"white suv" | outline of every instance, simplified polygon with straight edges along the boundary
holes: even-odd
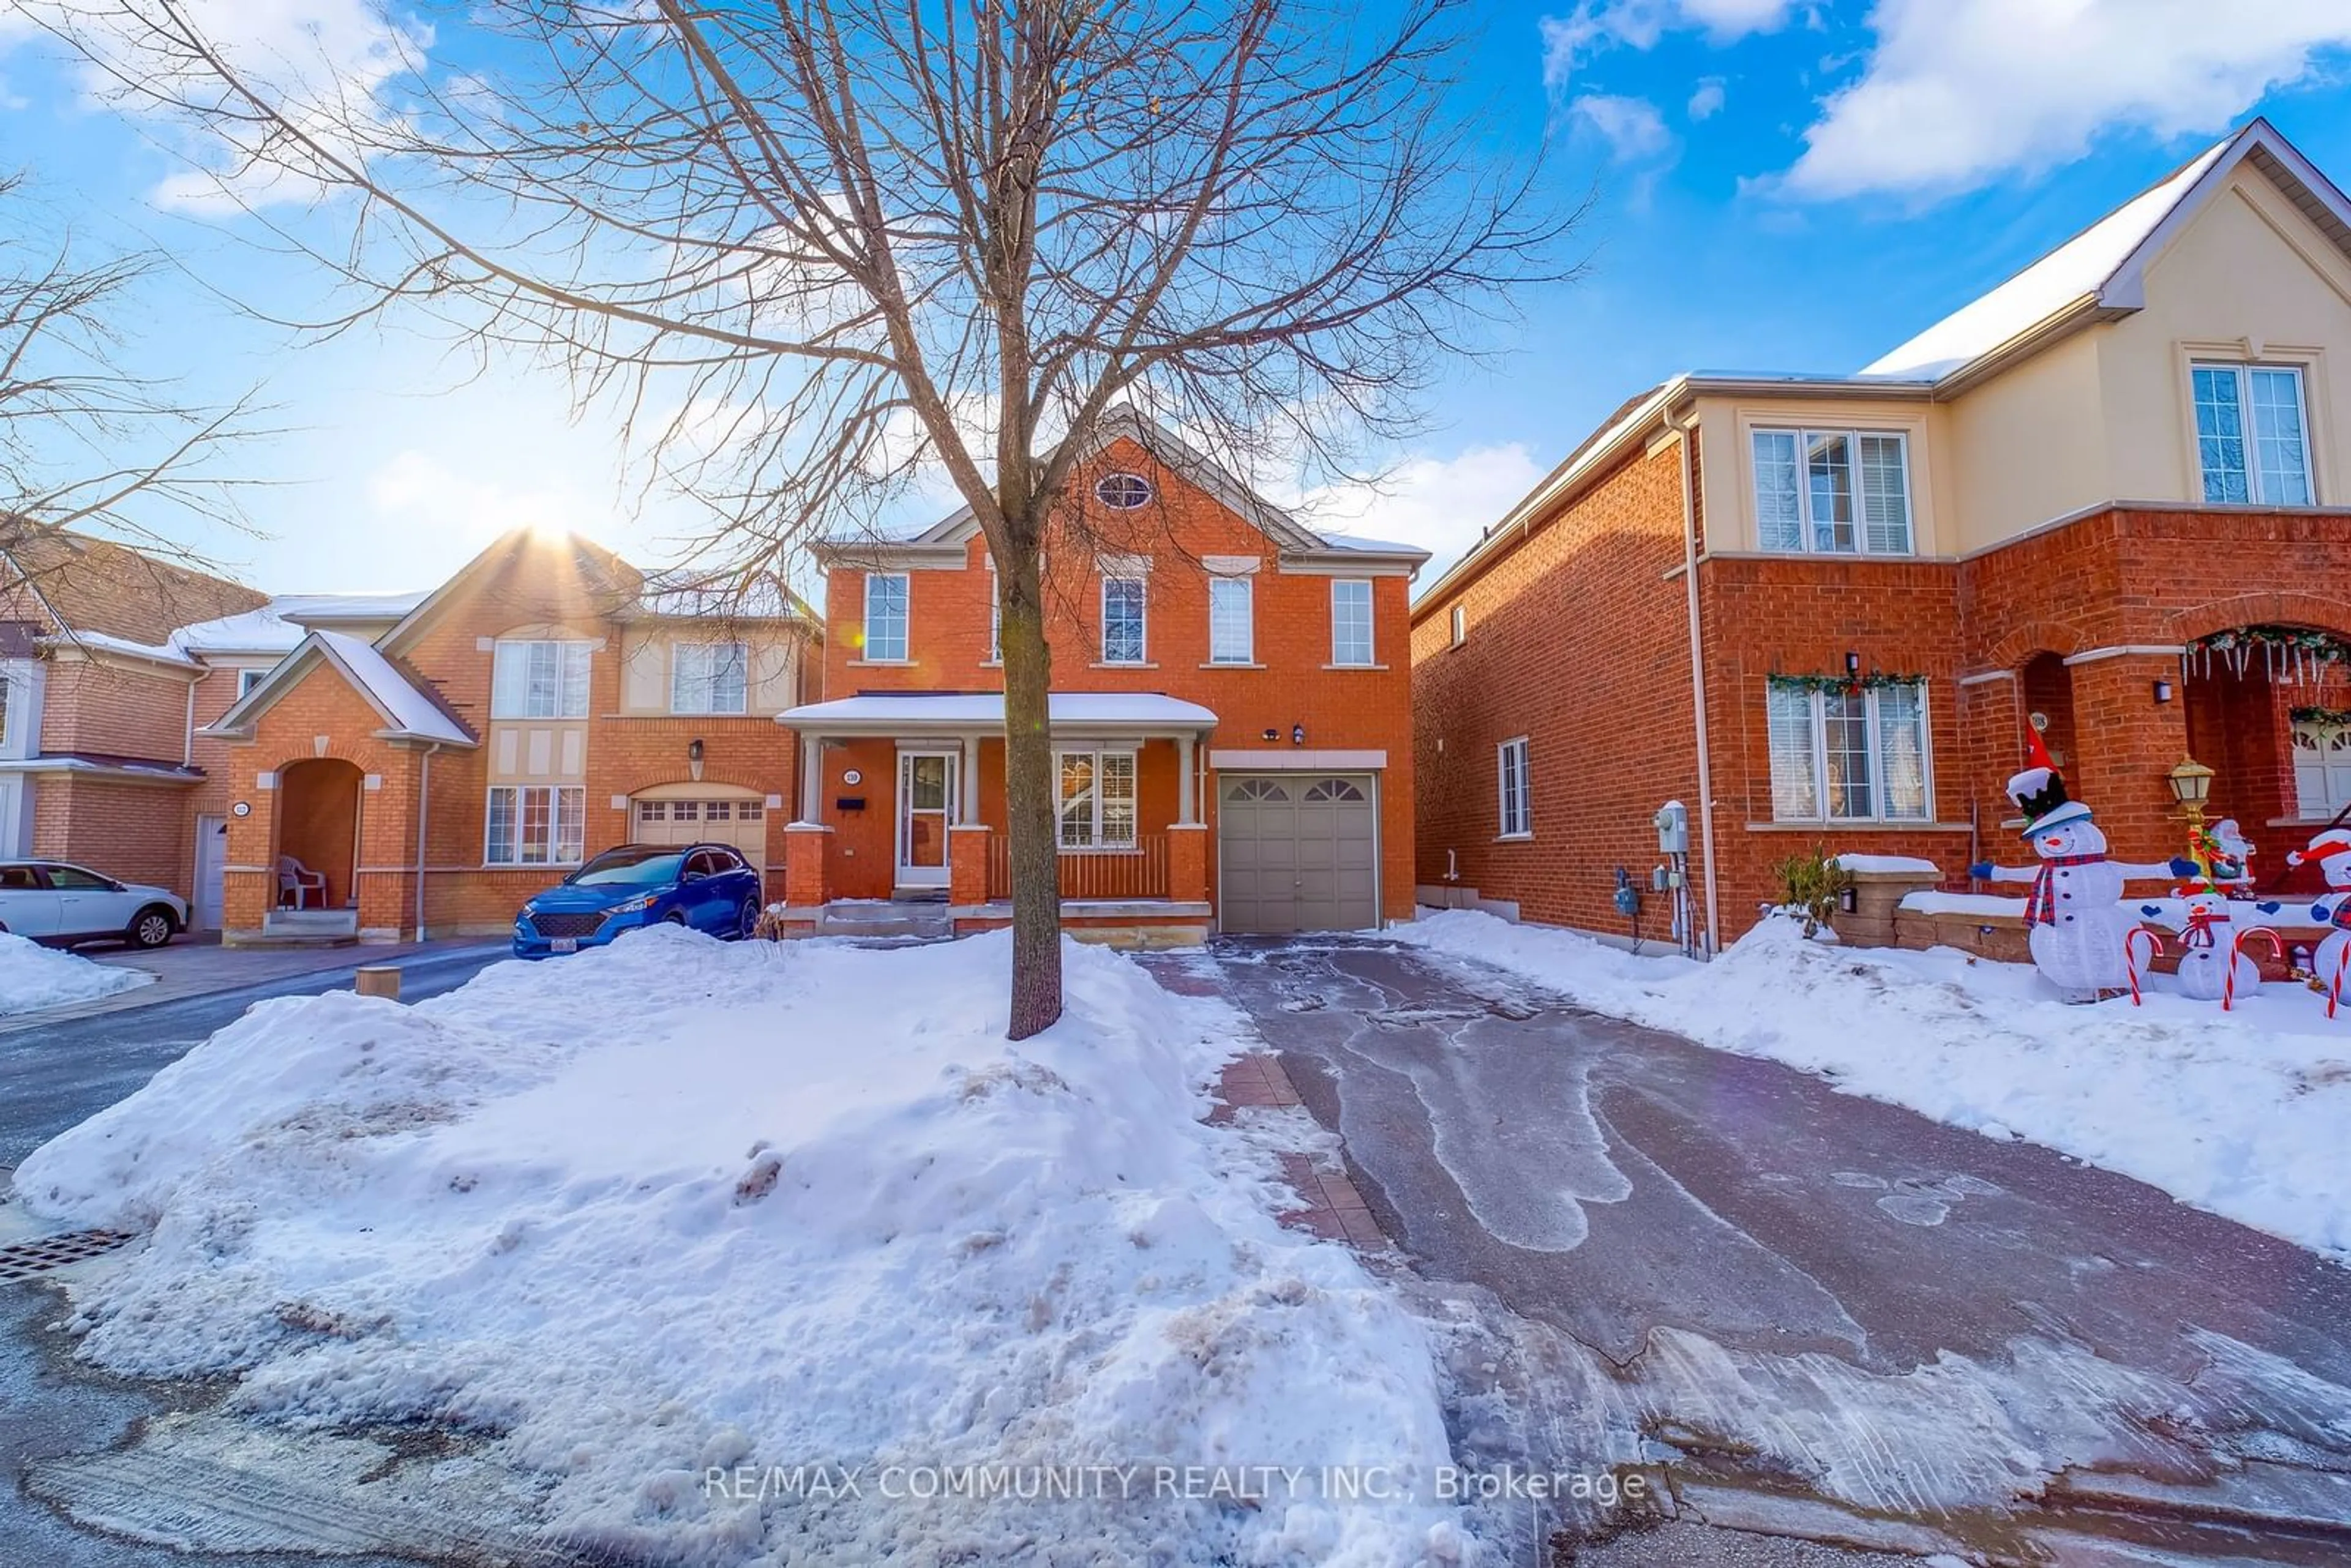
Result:
[[[0,930],[47,945],[67,946],[84,941],[117,940],[141,947],[158,947],[167,943],[188,923],[186,902],[163,888],[121,883],[77,864],[43,861],[0,861]]]

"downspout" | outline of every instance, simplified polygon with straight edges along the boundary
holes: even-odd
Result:
[[[193,737],[196,700],[196,688],[211,676],[214,672],[209,666],[203,673],[188,683],[185,724],[183,729],[183,767],[193,766]]]
[[[417,942],[426,941],[425,909],[425,893],[429,811],[429,765],[431,757],[443,748],[443,743],[434,742],[420,754],[414,904],[414,920]]]
[[[1704,886],[1707,923],[1702,946],[1709,955],[1718,949],[1719,927],[1714,800],[1711,787],[1709,732],[1698,585],[1695,489],[1697,475],[1692,439],[1698,419],[1694,405],[1686,420],[1677,420],[1669,411],[1666,423],[1678,434],[1681,450],[1684,563],[1704,867]]]

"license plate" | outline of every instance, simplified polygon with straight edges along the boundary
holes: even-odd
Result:
[[[567,954],[575,953],[578,949],[578,939],[573,937],[558,937],[550,939],[550,951],[556,954]]]

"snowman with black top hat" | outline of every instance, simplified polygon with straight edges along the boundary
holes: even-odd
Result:
[[[1972,876],[1995,882],[2031,883],[2025,912],[2029,948],[2037,969],[2071,1002],[2092,1002],[2129,986],[2129,960],[2126,945],[2141,916],[2123,904],[2127,882],[2191,875],[2198,868],[2183,859],[2161,865],[2131,864],[2109,860],[2107,841],[2087,805],[2073,800],[2037,732],[2027,730],[2028,766],[2009,779],[2005,791],[2025,820],[2021,835],[2039,857],[2037,866],[2012,869],[1981,862],[1970,868]]]

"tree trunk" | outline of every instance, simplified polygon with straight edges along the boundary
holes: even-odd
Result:
[[[1017,559],[999,561],[1000,642],[1005,689],[1006,792],[1013,919],[1013,953],[1009,1037],[1016,1041],[1038,1033],[1057,1020],[1062,1010],[1061,924],[1058,859],[1057,784],[1050,728],[1050,651],[1044,637],[1040,573],[1036,551],[1016,551]]]

